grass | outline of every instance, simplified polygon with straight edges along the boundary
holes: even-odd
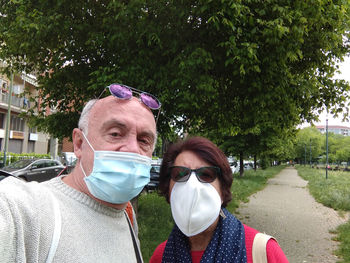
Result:
[[[173,226],[173,221],[172,219],[170,207],[163,197],[157,196],[159,195],[156,192],[143,194],[139,197],[138,206],[138,215],[139,237],[141,245],[141,249],[144,262],[148,262],[156,247],[162,242],[166,240],[170,233]]]
[[[345,263],[349,263],[350,261],[350,221],[338,227],[336,231],[337,233],[336,241],[340,242],[340,244],[339,248],[336,252],[336,256],[337,255],[343,258],[341,262]]]
[[[150,258],[158,244],[159,244],[167,239],[173,226],[173,221],[169,204],[165,200],[163,197],[158,196],[158,194],[154,192],[155,193],[145,193],[140,196],[138,202],[138,214],[139,236],[143,258],[145,262],[149,262]],[[247,202],[249,196],[265,187],[267,180],[280,172],[285,166],[277,166],[275,167],[271,167],[265,170],[257,170],[256,172],[252,170],[246,171],[244,177],[240,177],[235,174],[233,184],[231,190],[233,194],[233,199],[226,208],[231,212],[234,212],[238,207],[240,202]]]
[[[340,214],[344,214],[344,211],[350,211],[350,172],[332,171],[328,171],[328,179],[326,179],[325,170],[319,170],[301,166],[297,166],[298,172],[301,177],[309,182],[308,186],[311,194],[317,201],[328,207],[338,210]],[[339,242],[339,249],[334,253],[341,258],[343,263],[350,263],[350,220],[347,223],[340,226],[333,232],[338,236],[334,239]]]

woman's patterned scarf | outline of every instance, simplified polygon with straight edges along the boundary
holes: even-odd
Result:
[[[243,224],[224,208],[221,209],[225,216],[220,216],[220,219],[213,236],[201,259],[201,263],[207,263],[212,262],[216,263],[221,262],[247,263],[246,255],[245,238],[244,228]],[[175,225],[169,237],[165,247],[162,259],[162,262],[182,262],[187,263],[192,262],[190,251],[190,247],[188,242],[188,238],[182,233],[176,225]]]

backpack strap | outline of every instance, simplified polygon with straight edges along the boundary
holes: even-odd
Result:
[[[130,221],[130,218],[126,211],[124,211],[129,227],[129,228],[131,235],[133,243],[135,253],[137,261],[137,263],[143,263],[143,260],[140,248],[138,243],[136,239],[135,233],[133,229],[132,225]]]
[[[273,237],[262,233],[257,233],[254,238],[253,244],[252,247],[252,253],[253,263],[268,263],[267,259],[267,255],[266,250],[267,243],[271,238],[274,239]]]

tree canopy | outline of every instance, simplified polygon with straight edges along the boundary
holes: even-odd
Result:
[[[207,134],[214,138],[229,136],[239,136],[247,144],[253,135],[265,140],[271,133],[274,138],[299,123],[316,118],[317,111],[327,107],[334,115],[344,109],[349,84],[342,80],[333,79],[338,63],[349,51],[349,1],[335,0],[305,1],[301,0],[181,1],[136,0],[128,1],[88,1],[0,0],[0,59],[6,61],[8,66],[5,70],[36,72],[39,77],[41,104],[39,114],[35,116],[35,124],[58,138],[69,136],[76,123],[83,104],[88,100],[97,96],[106,85],[116,82],[123,83],[154,94],[163,102],[159,122],[159,131],[165,135],[176,127],[182,131]],[[49,117],[45,117],[44,111],[47,106],[57,111]]]
[[[319,157],[325,152],[325,142],[326,144],[325,136],[320,133],[317,128],[313,127],[309,127],[298,130],[294,146],[295,155],[295,159],[300,163],[307,164],[319,161]]]

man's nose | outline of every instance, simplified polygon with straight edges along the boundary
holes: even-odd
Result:
[[[136,136],[128,136],[125,140],[122,146],[120,147],[119,151],[127,152],[138,153],[136,154],[141,154],[140,149],[140,147]]]

